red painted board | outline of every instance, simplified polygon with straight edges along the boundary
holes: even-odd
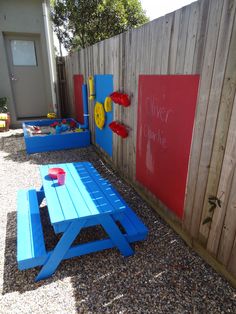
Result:
[[[84,123],[84,118],[83,114],[84,114],[83,110],[83,106],[82,89],[83,79],[83,75],[77,74],[73,76],[74,84],[74,102],[76,117],[76,121],[77,119],[79,123],[82,124]]]
[[[183,214],[186,184],[192,134],[198,90],[199,79],[199,75],[139,75],[138,105],[137,145],[136,162],[136,179],[146,187],[171,210],[181,218]]]

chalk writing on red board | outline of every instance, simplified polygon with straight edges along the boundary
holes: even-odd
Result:
[[[163,148],[167,148],[167,140],[165,136],[164,137],[164,132],[160,129],[154,131],[148,126],[150,125],[144,125],[144,135],[147,139],[155,142],[160,144],[162,147]]]
[[[163,123],[167,123],[169,118],[172,113],[173,115],[173,110],[168,108],[164,105],[160,104],[157,97],[147,97],[145,100],[145,106],[146,108],[150,108],[150,117],[160,119]]]

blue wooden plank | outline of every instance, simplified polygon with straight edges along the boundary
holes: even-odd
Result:
[[[65,164],[65,168],[68,173],[70,177],[70,186],[67,187],[70,188],[71,196],[74,202],[77,206],[77,211],[79,212],[79,216],[82,217],[88,217],[92,215],[96,215],[100,212],[99,211],[96,205],[93,201],[90,196],[90,194],[84,185],[78,173],[73,165],[74,164]]]
[[[80,256],[91,253],[95,253],[106,249],[110,249],[115,247],[114,243],[110,239],[106,238],[108,239],[99,240],[87,243],[77,245],[70,248],[65,255],[62,260],[64,260]],[[34,259],[29,260],[25,260],[21,262],[20,263],[21,267],[18,268],[21,269],[21,270],[44,265],[45,263],[49,258],[53,252],[53,251],[49,252],[48,252],[46,256],[38,257]],[[127,235],[125,234],[124,236],[127,241],[131,243],[137,241],[144,240],[144,237],[139,234],[131,235]]]
[[[127,215],[127,211],[123,212],[125,213],[121,213],[115,214],[113,215],[114,219],[119,221],[123,227],[128,237],[129,241],[134,240],[142,240],[146,239],[148,234],[148,230],[144,224],[143,223],[140,227],[139,222],[139,221],[135,219],[129,219],[131,218]]]
[[[119,221],[128,235],[136,235],[138,233],[136,228],[135,227],[133,223],[130,223],[130,221],[127,216],[123,213],[117,213],[113,215],[113,217],[114,219]]]
[[[57,168],[61,166],[60,164],[51,164],[49,165],[45,165],[40,167],[40,171],[42,176],[47,205],[48,205],[49,216],[56,216],[55,220],[51,220],[51,223],[53,223],[77,218],[77,213],[73,209],[73,207],[71,211],[71,205],[72,204],[68,203],[68,199],[65,201],[63,201],[66,197],[65,195],[66,191],[65,190],[65,186],[59,186],[58,184],[58,180],[56,179],[51,179],[48,174],[49,168],[53,168],[57,167]],[[67,205],[67,204],[69,205],[72,215],[71,217],[70,212],[68,217],[64,215],[67,214],[67,211],[64,211],[63,206]],[[62,202],[61,203],[61,198],[62,198]]]
[[[29,197],[28,199],[30,206],[30,221],[32,238],[33,254],[34,257],[41,256],[45,255],[45,246],[43,233],[41,221],[40,216],[38,201],[37,196],[37,192],[34,190],[29,190],[28,193]]]
[[[106,193],[106,196],[108,199],[112,204],[114,208],[124,209],[125,217],[123,217],[123,222],[126,226],[126,228],[132,228],[131,225],[135,228],[137,232],[143,234],[147,234],[148,230],[141,220],[132,210],[126,203],[117,191],[107,180],[103,179],[96,169],[95,169],[91,163],[85,162],[83,164],[93,177],[93,178],[97,184],[102,185],[104,193]]]
[[[114,244],[120,251],[124,256],[129,256],[134,254],[134,252],[129,243],[121,232],[116,224],[110,215],[105,215],[101,217],[98,217],[98,220],[104,229],[107,233]]]
[[[94,253],[107,249],[115,248],[116,247],[112,241],[108,238],[100,240],[98,240],[91,242],[86,243],[77,245],[72,247],[68,249],[67,253],[64,256],[62,260],[64,260],[76,257],[82,256],[87,254]],[[18,269],[24,270],[22,269],[27,269],[38,266],[43,266],[49,258],[52,255],[53,251],[49,251],[46,256],[38,257],[34,259],[22,261],[21,263],[22,267]],[[130,243],[142,240],[144,240],[144,239],[140,234],[132,235],[126,235],[125,233],[124,238]]]
[[[31,243],[31,239],[30,222],[29,215],[30,215],[29,211],[28,192],[24,190],[20,190],[18,191],[17,200],[17,261],[19,261],[32,258],[33,254],[33,248]]]
[[[115,189],[113,188],[112,184],[103,178],[101,176],[93,166],[89,163],[84,163],[84,166],[92,178],[95,183],[101,188],[101,191],[107,199],[115,211],[121,210],[123,211],[126,207],[126,205],[122,200],[121,196],[117,195],[117,193],[115,193]]]
[[[70,221],[79,218],[79,211],[78,213],[75,206],[76,204],[75,200],[74,203],[71,196],[71,191],[68,186],[68,183],[70,186],[70,178],[71,180],[70,174],[67,175],[65,180],[66,180],[64,185],[59,185],[57,179],[51,179],[52,185],[47,192],[45,187],[45,193],[52,195],[52,194],[56,194],[58,199],[61,206],[61,210],[63,211],[64,220],[66,221]],[[52,164],[47,168],[58,168],[56,167],[62,168],[66,173],[67,169],[64,164]],[[50,207],[48,211],[54,210],[54,209]]]
[[[68,251],[64,257],[64,259],[68,259],[74,257],[81,256],[86,254],[98,252],[103,250],[113,248],[115,247],[113,241],[112,243],[111,239],[107,238],[108,239],[99,240],[91,242],[78,245],[71,248]]]
[[[100,187],[102,191],[109,200],[110,202],[114,207],[114,209],[121,208],[119,209],[124,209],[125,207],[121,201],[113,192],[113,188],[111,183],[107,180],[102,177],[101,176],[96,170],[96,169],[90,166],[85,166],[89,173],[93,179]]]
[[[74,163],[74,164],[76,170],[79,175],[84,187],[85,187],[89,194],[88,199],[91,198],[93,202],[96,206],[100,214],[101,213],[108,212],[112,212],[113,208],[106,198],[102,192],[101,188],[94,182],[92,178],[83,165],[85,163]]]
[[[40,205],[44,199],[45,198],[45,194],[43,188],[40,189],[42,190],[37,191],[37,197],[39,206]]]
[[[87,221],[82,221],[79,220],[72,222],[57,244],[52,253],[45,264],[44,263],[43,267],[36,278],[36,281],[46,278],[52,275],[55,271],[58,266],[70,247],[72,243],[86,222]]]
[[[17,204],[18,208],[17,209],[17,253],[18,269],[25,269],[37,266],[46,256],[46,252],[44,240],[42,227],[40,217],[37,195],[35,190],[20,190],[18,193]]]
[[[123,207],[119,207],[118,205],[114,206],[114,200],[112,203],[110,200],[111,196],[109,192],[109,185],[108,181],[96,180],[95,181],[93,175],[94,174],[89,171],[88,170],[86,161],[81,163],[76,163],[74,164],[83,181],[87,188],[93,196],[94,200],[99,203],[99,205],[101,212],[105,213],[114,211],[114,209],[118,209],[118,208],[123,210]],[[87,164],[91,165],[90,163]]]
[[[148,231],[147,227],[145,226],[141,220],[134,212],[126,203],[122,197],[113,186],[109,183],[109,190],[111,193],[108,192],[107,195],[108,199],[112,199],[110,200],[114,202],[114,207],[118,205],[120,209],[121,208],[125,209],[124,212],[129,220],[130,224],[134,224],[136,229],[137,229],[137,232],[143,233],[147,233]],[[94,180],[99,184],[101,184],[104,180],[98,172],[92,165],[93,164],[85,162],[85,167],[91,171],[94,175]]]
[[[65,218],[63,212],[61,205],[57,197],[57,194],[55,193],[51,193],[50,191],[52,188],[52,182],[49,178],[48,173],[48,166],[45,165],[40,167],[40,171],[43,183],[46,199],[49,211],[49,215],[51,223],[53,224],[59,222],[64,221]]]
[[[126,211],[124,212],[127,217],[130,221],[135,227],[136,228],[138,233],[142,234],[146,234],[148,233],[148,229],[143,223],[141,220],[134,212],[131,208],[127,207]]]
[[[44,264],[47,259],[47,254],[46,252],[44,256],[39,256],[32,258],[24,260],[22,260],[18,261],[18,269],[21,270],[25,270],[40,266]]]

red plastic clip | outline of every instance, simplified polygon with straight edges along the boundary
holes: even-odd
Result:
[[[70,128],[74,129],[75,128],[76,128],[77,123],[76,122],[72,120],[73,121],[70,121],[69,125],[70,123]]]
[[[51,124],[50,125],[51,127],[55,127],[60,124],[59,123],[59,122],[56,121]]]
[[[110,94],[110,97],[114,103],[116,103],[125,107],[128,107],[130,104],[130,100],[128,95],[127,94],[123,94],[118,92],[112,92],[114,93]]]
[[[115,121],[114,121],[110,123],[109,126],[113,132],[122,137],[123,138],[127,138],[128,136],[128,132],[127,128],[123,125]]]

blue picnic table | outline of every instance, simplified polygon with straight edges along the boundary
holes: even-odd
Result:
[[[104,179],[90,162],[78,162],[76,163],[70,163],[51,165],[44,165],[40,167],[40,171],[43,185],[39,191],[32,189],[18,191],[17,226],[17,254],[18,268],[22,270],[42,265],[42,268],[36,278],[36,281],[49,277],[54,273],[62,260],[115,247],[120,251],[123,256],[129,256],[135,253],[129,243],[147,238],[148,229],[134,212],[125,202],[108,180]],[[49,252],[46,250],[39,208],[45,197],[51,223],[55,232],[63,234],[54,249]],[[90,227],[100,225],[106,230],[107,238],[77,245],[72,247],[73,242],[79,234],[82,228]],[[60,167],[66,172],[66,179],[64,185],[59,185],[56,179],[52,179],[48,174],[49,168]],[[124,231],[122,232],[117,223],[118,221],[122,226]]]

